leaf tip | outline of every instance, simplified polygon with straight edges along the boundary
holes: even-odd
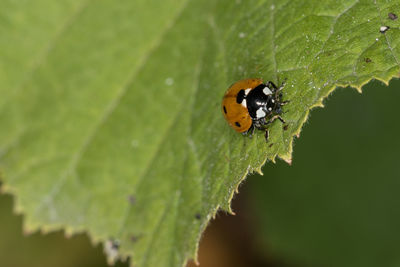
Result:
[[[287,158],[289,159],[283,159],[287,164],[291,166],[292,164],[292,158]]]
[[[109,239],[104,242],[104,248],[103,250],[107,257],[107,262],[110,266],[114,264],[120,257],[119,249],[120,245],[119,241],[110,239]]]
[[[25,236],[25,237],[30,235],[34,233],[34,232],[33,230],[28,228],[25,226],[24,226],[22,230],[23,236]]]
[[[64,235],[66,238],[70,238],[75,234],[73,229],[70,227],[65,227],[64,230]]]
[[[235,192],[238,193],[238,191],[233,191],[231,195],[227,204],[222,207],[221,208],[229,214],[231,215],[235,215],[235,212],[233,211],[231,206],[232,200],[235,194]],[[215,218],[215,217],[216,216],[212,217]]]
[[[201,265],[200,264],[197,258],[188,258],[186,262],[183,262],[185,263],[181,266],[183,267],[188,266],[188,263],[191,262],[195,264],[197,266]]]

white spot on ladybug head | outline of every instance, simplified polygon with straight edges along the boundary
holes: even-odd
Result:
[[[273,99],[270,101],[273,103],[275,103],[275,100]]]
[[[245,99],[243,99],[243,101],[241,103],[242,106],[246,108],[247,108],[247,103]]]
[[[258,118],[262,118],[266,116],[266,113],[262,110],[264,109],[260,108],[256,111],[256,117]]]
[[[247,88],[246,90],[245,88],[245,94],[247,97],[248,94],[251,90],[251,88]]]
[[[272,93],[272,91],[267,87],[266,86],[263,90],[263,93],[266,95],[271,95]]]

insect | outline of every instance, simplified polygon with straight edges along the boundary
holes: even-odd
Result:
[[[388,26],[381,26],[380,29],[380,33],[384,33],[391,28]]]
[[[282,123],[286,122],[279,116],[282,112],[282,106],[289,102],[287,101],[282,101],[282,94],[281,92],[284,87],[284,83],[278,88],[273,82],[269,81],[265,84],[262,79],[253,78],[241,80],[233,84],[226,92],[222,101],[222,112],[229,125],[236,131],[245,135],[250,134],[250,137],[253,133],[255,128],[265,131],[265,139],[268,140],[269,133],[267,127],[271,123],[278,118]]]

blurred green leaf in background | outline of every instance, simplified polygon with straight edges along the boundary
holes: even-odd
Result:
[[[249,195],[253,217],[258,218],[258,228],[264,244],[277,257],[285,259],[302,266],[332,266],[373,267],[378,266],[393,267],[400,266],[400,168],[399,161],[400,141],[399,137],[400,127],[399,120],[400,80],[393,80],[388,87],[376,81],[365,86],[362,95],[347,88],[338,90],[326,101],[326,108],[312,110],[310,123],[305,126],[301,138],[296,143],[293,165],[289,167],[286,163],[268,164],[263,168],[264,177],[249,177]]]

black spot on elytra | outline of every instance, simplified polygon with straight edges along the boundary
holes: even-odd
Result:
[[[391,12],[389,13],[388,14],[388,18],[392,20],[395,20],[399,17],[397,15]]]
[[[237,127],[241,127],[240,123],[239,122],[235,122],[235,124]]]
[[[241,104],[245,97],[245,92],[242,88],[242,90],[240,90],[237,96],[236,101],[238,104]]]
[[[224,113],[227,114],[227,111],[225,106],[223,106]]]

